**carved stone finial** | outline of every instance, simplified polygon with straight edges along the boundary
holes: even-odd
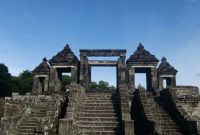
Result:
[[[163,57],[162,60],[162,62],[166,62],[167,61],[166,57]]]
[[[137,49],[139,50],[143,50],[144,49],[144,45],[143,47],[142,43],[139,43],[139,45]]]
[[[66,49],[70,49],[69,44],[65,44],[67,45],[63,48]]]
[[[43,62],[47,62],[47,58],[45,56],[43,59]]]

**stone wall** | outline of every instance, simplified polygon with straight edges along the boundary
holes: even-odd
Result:
[[[4,111],[4,106],[5,102],[4,101],[5,99],[4,98],[0,98],[0,118],[3,117]]]
[[[46,132],[52,128],[56,128],[58,123],[58,117],[59,117],[61,103],[64,102],[65,98],[63,96],[59,95],[46,96],[44,95],[41,95],[37,96],[22,96],[6,97],[5,100],[5,111],[4,115],[1,120],[1,128],[0,135],[2,132],[2,135],[14,135],[16,134],[18,129],[23,122],[24,121],[31,116],[34,111],[37,111],[37,106],[45,105],[44,102],[45,101],[49,101],[45,103],[47,105],[49,109],[46,117],[39,119],[38,120],[37,128]]]
[[[118,91],[120,98],[120,103],[121,109],[120,107],[121,118],[123,129],[124,134],[127,135],[133,135],[134,133],[134,120],[131,119],[131,99],[129,99],[133,97],[130,95],[129,94],[127,85],[120,85],[118,89]]]
[[[177,114],[175,115],[179,121],[182,125],[182,126],[186,128],[188,133],[193,133],[200,134],[200,127],[199,123],[200,119],[200,100],[199,89],[198,87],[190,86],[179,86],[175,87],[170,87],[169,89],[169,93],[171,97],[172,101],[175,106],[177,110]]]
[[[70,85],[69,96],[68,95],[69,99],[68,105],[66,110],[66,114],[64,118],[59,120],[59,135],[74,135],[78,134],[78,128],[77,130],[76,120],[78,112],[78,106],[80,106],[82,102],[83,99],[86,98],[85,89],[81,86],[77,84],[73,83]]]
[[[176,104],[177,106],[182,108],[182,112],[183,111],[188,114],[186,115],[189,117],[191,117],[191,119],[200,119],[200,98],[199,91],[198,87],[188,86],[180,86],[172,88],[170,90],[170,95],[171,95],[173,100]]]

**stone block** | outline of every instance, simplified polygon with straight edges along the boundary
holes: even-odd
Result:
[[[73,120],[69,119],[60,119],[59,122],[59,134],[57,135],[72,135],[72,131],[73,125],[72,127],[73,123]]]
[[[125,135],[134,135],[134,121],[132,120],[125,120],[124,122],[123,120],[124,134]]]

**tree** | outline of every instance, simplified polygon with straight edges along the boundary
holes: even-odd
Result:
[[[109,89],[109,83],[105,81],[101,80],[99,82],[99,89]]]
[[[138,86],[139,91],[140,90],[145,90],[145,87],[140,84]]]
[[[97,89],[99,87],[97,83],[95,82],[91,82],[90,87],[92,89]]]
[[[110,86],[111,91],[112,90],[116,89],[115,86]]]
[[[33,87],[33,76],[31,71],[27,70],[23,71],[19,76],[19,79],[22,89],[20,90],[19,91],[20,94],[24,94],[28,92],[31,92]]]
[[[5,64],[1,63],[0,64],[0,97],[11,96],[11,92],[12,94],[10,85],[11,83],[11,76],[8,70],[8,68]]]
[[[72,80],[71,76],[65,75],[63,75],[62,78],[62,90],[65,90],[66,89],[66,85],[70,85],[72,81]]]
[[[11,80],[11,84],[12,92],[17,92],[22,95],[26,94],[27,92],[31,92],[33,84],[33,76],[31,71],[27,70],[23,71],[23,72],[18,75],[20,76],[12,76]]]

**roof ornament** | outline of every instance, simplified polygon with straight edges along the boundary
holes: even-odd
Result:
[[[144,50],[144,45],[143,47],[142,43],[139,43],[139,45],[137,49],[140,50]]]
[[[45,56],[43,59],[43,62],[47,62],[47,58]]]
[[[65,44],[67,45],[63,48],[67,50],[70,49],[69,44]]]
[[[163,57],[161,61],[164,62],[168,61],[167,60],[166,57]]]

